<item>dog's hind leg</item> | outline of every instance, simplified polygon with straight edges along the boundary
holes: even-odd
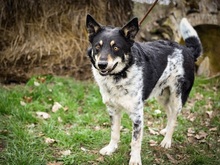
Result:
[[[167,119],[169,122],[171,114],[170,113],[169,108],[168,110],[168,106],[170,95],[170,91],[168,86],[167,88],[165,88],[162,92],[157,98],[158,103],[159,103],[166,112],[167,116]],[[165,128],[160,131],[160,134],[164,135],[164,137],[167,131],[167,125]]]
[[[120,133],[121,117],[121,112],[119,111],[114,111],[112,108],[108,107],[109,115],[110,115],[111,125],[111,139],[108,145],[103,148],[100,150],[100,154],[105,155],[110,155],[114,152],[115,152],[118,147],[118,143],[120,139]]]
[[[178,113],[180,112],[182,108],[182,104],[181,95],[177,95],[174,91],[174,93],[171,93],[170,96],[169,101],[166,106],[167,107],[166,112],[167,110],[167,117],[168,117],[167,121],[167,125],[164,131],[165,135],[165,136],[161,143],[161,146],[165,148],[169,148],[171,147],[172,137],[175,127]]]

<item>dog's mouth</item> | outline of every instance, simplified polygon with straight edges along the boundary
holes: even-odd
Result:
[[[115,69],[118,64],[118,62],[116,62],[112,68],[108,70],[99,70],[100,75],[105,76],[110,75],[108,74],[112,74],[110,73]]]

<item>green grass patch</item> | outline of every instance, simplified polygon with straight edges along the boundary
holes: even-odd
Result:
[[[81,82],[68,78],[47,76],[41,77],[33,77],[26,85],[0,86],[0,107],[0,164],[11,165],[48,165],[55,162],[67,165],[76,164],[84,165],[91,164],[109,165],[112,164],[128,164],[129,160],[131,133],[131,122],[127,114],[123,114],[122,124],[121,139],[118,150],[111,156],[101,156],[98,151],[109,142],[110,136],[110,132],[109,117],[101,98],[97,85],[91,82]],[[204,164],[217,165],[220,161],[220,91],[220,79],[217,78],[208,80],[203,78],[197,78],[187,103],[178,118],[178,124],[173,139],[173,145],[171,149],[167,150],[158,146],[163,137],[157,133],[165,126],[166,116],[164,112],[155,100],[150,100],[146,103],[145,110],[145,120],[144,137],[142,145],[142,163],[145,164]],[[55,103],[59,103],[60,107],[55,111],[53,110]],[[48,117],[36,115],[40,112],[50,116]],[[161,110],[161,113],[155,113],[155,110]],[[149,129],[153,129],[156,132],[150,132]],[[152,140],[156,144],[152,145]]]

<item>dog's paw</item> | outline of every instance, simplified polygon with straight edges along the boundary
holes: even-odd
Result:
[[[161,130],[160,133],[161,135],[165,136],[167,131],[167,129],[165,128]]]
[[[165,149],[171,148],[171,139],[166,139],[164,138],[160,145],[162,146],[160,147],[167,148]]]
[[[108,145],[106,146],[99,151],[101,155],[112,155],[112,153],[116,151],[117,147],[117,146]]]
[[[141,158],[140,156],[131,156],[129,163],[129,165],[142,165]]]

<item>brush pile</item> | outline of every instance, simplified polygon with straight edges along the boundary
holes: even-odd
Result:
[[[85,26],[85,17],[87,13],[91,13],[96,19],[103,23],[107,23],[107,18],[112,18],[110,14],[107,16],[109,9],[109,4],[119,2],[117,1],[111,1],[107,2],[100,0],[21,0],[0,0],[0,81],[5,83],[18,82],[25,82],[33,75],[51,74],[60,75],[71,76],[77,79],[84,80],[90,78],[91,74],[89,61],[86,55],[88,44]],[[129,15],[126,15],[126,21]],[[120,7],[113,7],[117,9]]]

